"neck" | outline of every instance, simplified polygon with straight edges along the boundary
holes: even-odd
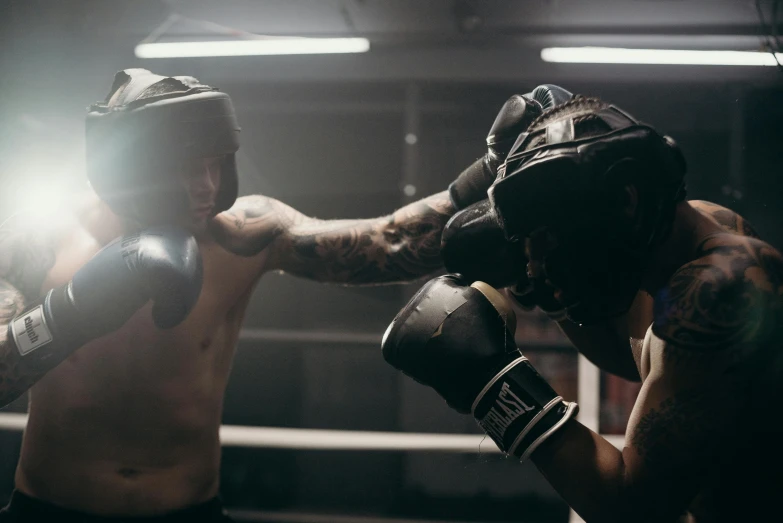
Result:
[[[677,205],[671,232],[665,241],[656,248],[651,254],[642,281],[642,289],[653,296],[666,285],[676,271],[681,267],[699,257],[698,247],[706,236],[722,230],[690,206],[689,202],[681,202]]]

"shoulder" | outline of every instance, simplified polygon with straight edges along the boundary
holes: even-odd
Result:
[[[670,279],[668,283],[655,297],[653,332],[663,340],[681,347],[700,348],[718,348],[760,342],[774,325],[780,313],[783,290],[783,258],[779,252],[761,240],[727,233],[714,235],[705,240],[699,248],[700,257],[679,268]]]
[[[731,232],[754,238],[760,237],[750,223],[740,215],[732,210],[712,202],[700,200],[693,200],[688,202],[694,209],[700,212],[729,232]]]

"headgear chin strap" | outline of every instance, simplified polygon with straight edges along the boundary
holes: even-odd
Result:
[[[541,140],[541,128],[531,129],[519,136],[507,158],[505,168],[488,192],[490,201],[508,240],[521,241],[542,231],[551,231],[559,245],[545,254],[544,263],[547,278],[563,292],[567,313],[570,319],[580,324],[594,323],[627,312],[640,288],[640,280],[651,249],[665,239],[673,222],[675,205],[685,197],[685,161],[675,142],[614,106],[604,109],[563,116],[547,125],[543,131],[543,144],[531,148],[532,139]],[[580,139],[577,132],[578,119],[587,116],[607,131]],[[625,187],[636,187],[637,200],[628,216],[629,202]]]
[[[86,162],[88,179],[96,192],[117,214],[146,223],[171,219],[188,210],[188,196],[175,175],[185,162],[210,157],[222,157],[220,187],[215,206],[215,213],[229,209],[236,199],[238,188],[235,154],[239,147],[238,135],[240,130],[230,97],[214,88],[201,84],[193,77],[163,77],[142,69],[127,69],[116,74],[111,93],[105,102],[90,106],[86,119]]]

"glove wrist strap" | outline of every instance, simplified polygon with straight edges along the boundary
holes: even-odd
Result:
[[[473,416],[482,428],[493,440],[503,452],[525,459],[544,441],[578,411],[575,403],[566,403],[538,373],[525,357],[521,356],[510,363],[496,375],[484,388],[474,402],[472,409]]]
[[[63,349],[69,352],[81,346],[93,337],[83,332],[82,323],[71,301],[69,284],[50,290],[45,297],[33,303],[11,321],[8,326],[9,339],[12,339],[20,356],[29,358],[40,359],[40,355],[31,356],[35,351],[48,345],[47,353],[56,352]]]

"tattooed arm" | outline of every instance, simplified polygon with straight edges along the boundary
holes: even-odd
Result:
[[[217,240],[231,251],[244,256],[254,256],[268,248],[265,269],[282,271],[319,281],[346,284],[379,284],[412,280],[429,274],[442,266],[440,255],[440,240],[443,227],[455,211],[446,192],[442,192],[408,205],[385,217],[373,219],[341,220],[323,220],[307,217],[279,201],[263,196],[252,196],[240,198],[234,207],[219,217],[222,226],[215,228]]]
[[[769,311],[780,307],[780,297],[783,292],[783,261],[773,249],[753,239],[736,240],[710,247],[705,257],[681,268],[657,298],[654,327],[644,346],[650,362],[650,372],[644,381],[627,430],[625,447],[622,452],[575,420],[540,447],[533,455],[533,460],[557,491],[587,521],[678,521],[705,485],[705,478],[715,478],[724,459],[747,444],[746,433],[761,432],[770,421],[765,417],[750,415],[749,408],[759,408],[768,401],[760,384],[780,382],[780,377],[767,373],[769,351],[763,349],[768,323],[776,321]],[[729,481],[746,482],[754,478],[734,478]],[[738,484],[722,485],[728,492]],[[748,453],[745,460],[759,459]]]
[[[0,406],[7,405],[22,394],[44,375],[49,368],[43,369],[30,359],[23,361],[13,343],[8,341],[8,326],[12,319],[24,310],[26,304],[38,298],[43,281],[54,263],[55,253],[54,248],[42,237],[20,227],[21,218],[7,221],[0,229]]]

